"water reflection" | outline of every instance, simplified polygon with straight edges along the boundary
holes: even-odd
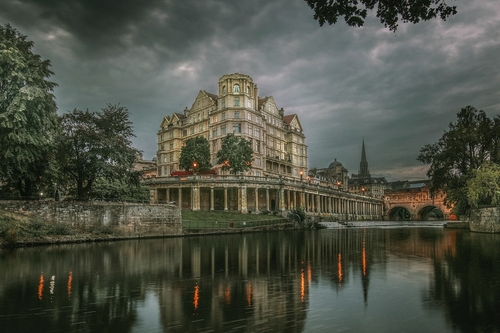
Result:
[[[343,330],[348,331],[399,331],[403,326],[408,331],[500,331],[500,257],[498,253],[500,235],[487,235],[435,228],[405,228],[401,229],[351,229],[210,236],[69,245],[0,251],[0,326],[4,331],[29,332],[38,330],[82,332],[108,331],[115,332],[163,331],[167,332],[204,331],[265,331],[290,332]],[[45,279],[49,280],[48,290],[44,295]]]

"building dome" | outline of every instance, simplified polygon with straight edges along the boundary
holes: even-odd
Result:
[[[343,167],[342,163],[338,162],[335,158],[335,161],[331,163],[330,162],[329,168],[335,168],[341,166],[339,167]]]

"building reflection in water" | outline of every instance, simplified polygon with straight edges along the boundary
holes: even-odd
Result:
[[[384,272],[391,257],[420,258],[432,264],[426,266],[434,280],[426,297],[426,304],[453,309],[453,300],[466,298],[467,291],[474,290],[475,304],[482,304],[473,311],[462,309],[460,316],[449,310],[449,320],[462,323],[462,318],[492,316],[500,303],[500,288],[492,284],[488,291],[468,280],[471,275],[484,282],[480,262],[491,266],[485,275],[498,282],[500,257],[488,249],[499,246],[500,241],[492,240],[489,245],[482,240],[474,240],[467,232],[417,229],[352,229],[294,232],[283,232],[159,239],[96,244],[66,245],[50,247],[38,252],[33,249],[24,249],[8,260],[0,258],[0,269],[6,282],[0,291],[0,313],[5,314],[2,325],[24,331],[36,330],[34,324],[5,321],[9,313],[16,310],[19,317],[35,306],[21,290],[33,290],[33,276],[29,279],[18,279],[27,271],[54,273],[50,283],[51,304],[45,304],[43,299],[44,275],[40,274],[38,280],[38,305],[53,309],[54,318],[44,318],[52,328],[86,331],[112,330],[131,331],[137,320],[137,309],[144,301],[147,290],[154,290],[158,303],[159,320],[165,331],[233,330],[240,326],[249,331],[272,330],[276,331],[299,332],[304,330],[309,308],[311,286],[316,286],[320,280],[329,284],[331,289],[338,291],[356,283],[362,291],[362,303],[369,304],[371,270],[376,265],[377,271]],[[54,287],[57,276],[67,276],[67,291]],[[18,294],[24,307],[12,307],[8,295]],[[472,255],[479,261],[464,267]],[[92,322],[99,323],[100,327],[92,327]],[[73,279],[73,273],[78,274],[78,279]]]

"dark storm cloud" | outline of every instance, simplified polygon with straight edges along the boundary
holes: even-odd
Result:
[[[272,96],[287,113],[297,113],[304,128],[309,148],[309,167],[325,167],[336,158],[353,173],[358,171],[363,137],[371,173],[394,179],[424,178],[426,167],[415,160],[420,148],[437,140],[462,107],[473,105],[493,116],[500,113],[500,83],[498,55],[500,51],[500,8],[495,0],[457,2],[459,13],[448,22],[430,21],[415,25],[400,25],[396,35],[384,28],[372,17],[363,28],[351,28],[341,22],[333,26],[319,27],[304,0],[249,1],[212,0],[110,1],[16,0],[3,2],[0,23],[9,23],[35,42],[35,51],[51,61],[55,75],[52,79],[60,85],[55,91],[60,112],[75,108],[99,109],[109,103],[120,103],[129,108],[137,137],[135,144],[149,159],[156,153],[156,132],[162,118],[190,106],[199,90],[216,92],[218,77],[235,72],[249,74],[258,85],[260,96]]]

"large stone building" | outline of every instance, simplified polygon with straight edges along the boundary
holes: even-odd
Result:
[[[236,73],[222,76],[219,80],[217,94],[213,94],[203,90],[199,92],[190,108],[186,108],[183,112],[167,116],[162,120],[158,134],[158,150],[157,154],[158,172],[159,177],[169,176],[173,170],[179,170],[179,159],[182,146],[187,139],[198,136],[204,136],[210,143],[212,164],[217,165],[216,156],[217,152],[221,147],[222,140],[229,132],[243,137],[250,141],[254,152],[252,167],[245,175],[264,176],[279,176],[297,178],[307,170],[307,148],[301,124],[296,114],[286,115],[283,108],[279,108],[272,97],[258,97],[258,88],[250,76]]]
[[[271,212],[283,214],[297,207],[303,207],[310,215],[332,220],[381,219],[383,211],[382,200],[348,193],[330,184],[310,182],[306,179],[308,160],[304,133],[297,114],[286,115],[283,109],[277,107],[273,97],[259,98],[257,86],[249,76],[236,73],[222,76],[219,80],[217,94],[209,93],[203,90],[199,92],[190,108],[181,113],[175,113],[163,119],[158,132],[158,150],[157,154],[158,176],[144,179],[144,184],[149,187],[153,203],[174,203],[183,209],[238,211],[242,213],[250,213]],[[229,133],[233,133],[250,141],[253,149],[253,160],[250,170],[238,175],[225,174],[218,169],[216,173],[190,175],[177,173],[173,177],[172,172],[179,169],[179,160],[182,147],[186,140],[198,136],[203,136],[209,141],[212,164],[217,168],[216,155],[221,146],[223,138]]]

